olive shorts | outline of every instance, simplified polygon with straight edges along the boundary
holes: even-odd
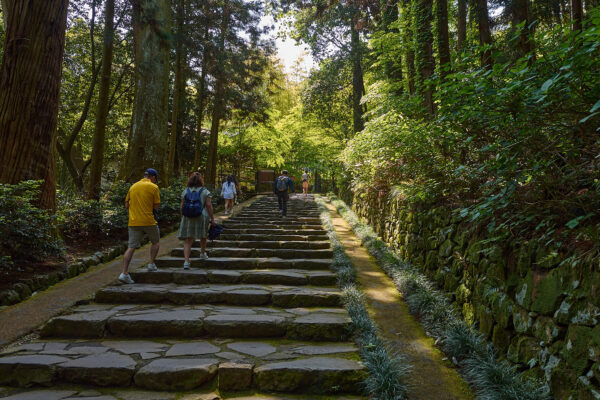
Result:
[[[160,239],[160,234],[158,225],[153,225],[151,226],[128,226],[128,233],[129,236],[128,245],[129,248],[138,248],[141,246],[141,242],[145,234],[147,235],[150,241],[154,244],[158,243]]]

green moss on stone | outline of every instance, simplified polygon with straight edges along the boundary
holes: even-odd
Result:
[[[510,345],[511,338],[511,334],[509,330],[504,329],[498,325],[495,325],[492,332],[492,342],[496,348],[503,353],[507,351]]]
[[[565,345],[559,354],[574,371],[579,376],[587,369],[590,343],[592,340],[592,329],[588,327],[576,325],[570,325],[565,339]]]
[[[514,328],[517,333],[525,334],[530,332],[533,324],[533,320],[529,314],[529,312],[523,308],[517,305],[513,307],[512,319]]]
[[[560,275],[557,269],[553,270],[542,279],[536,287],[536,293],[531,305],[531,310],[544,314],[549,315],[554,313],[558,306],[563,292],[562,289],[562,283]]]

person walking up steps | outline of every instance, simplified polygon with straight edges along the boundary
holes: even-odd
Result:
[[[129,211],[128,234],[129,236],[128,247],[124,255],[122,272],[119,277],[119,281],[129,284],[134,283],[128,272],[128,268],[136,248],[140,247],[142,239],[145,233],[152,243],[150,251],[150,262],[147,266],[148,271],[152,272],[157,270],[155,263],[155,259],[158,253],[160,246],[159,242],[160,238],[159,227],[153,213],[159,208],[160,200],[159,190],[157,185],[158,173],[155,169],[150,168],[145,171],[143,179],[131,186],[126,197],[125,206]]]
[[[228,176],[226,181],[223,185],[221,194],[225,200],[225,214],[231,214],[233,210],[234,204],[234,200],[237,196],[237,192],[235,183],[232,175]]]
[[[201,250],[200,259],[207,259],[206,250],[207,237],[210,226],[215,226],[214,213],[209,191],[204,186],[204,181],[200,173],[196,172],[190,176],[187,186],[189,187],[182,192],[180,209],[181,215],[181,222],[177,237],[184,242],[184,269],[190,269],[190,264],[191,250],[195,240],[199,239],[201,243]]]
[[[308,194],[309,187],[309,183],[310,177],[308,168],[307,170],[306,168],[304,172],[302,175],[302,184],[305,201],[306,201]]]
[[[288,176],[288,171],[283,169],[282,175],[277,178],[274,185],[274,192],[278,197],[279,210],[281,211],[282,218],[286,218],[287,212],[287,203],[289,199],[289,192],[294,193],[294,187],[293,182]]]

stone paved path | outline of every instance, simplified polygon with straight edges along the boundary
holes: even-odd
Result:
[[[355,345],[349,341],[350,319],[341,304],[334,273],[330,271],[332,253],[314,201],[292,200],[288,219],[282,220],[278,215],[275,197],[264,197],[227,221],[223,235],[209,247],[209,260],[192,259],[192,270],[183,270],[182,248],[174,248],[169,255],[156,260],[160,271],[151,273],[140,269],[132,273],[135,285],[113,284],[98,291],[92,303],[75,307],[69,313],[52,318],[42,327],[40,340],[6,349],[0,358],[0,395],[9,395],[16,399],[38,398],[55,399],[196,398],[283,399],[290,394],[309,394],[309,398],[316,399],[323,395],[355,399],[366,371],[359,359]],[[255,392],[287,394],[270,397],[254,396]],[[55,390],[39,389],[21,389],[50,386]]]

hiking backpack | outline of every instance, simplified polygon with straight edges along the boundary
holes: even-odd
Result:
[[[277,180],[276,186],[277,192],[282,193],[287,191],[288,189],[288,184],[287,179],[290,179],[281,175]]]
[[[202,188],[198,191],[192,191],[189,187],[185,194],[183,207],[182,212],[183,215],[190,218],[195,218],[201,215],[203,211],[204,205],[201,200],[201,195],[205,188]]]

